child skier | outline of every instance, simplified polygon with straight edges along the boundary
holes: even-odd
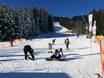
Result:
[[[52,44],[50,43],[48,43],[48,53],[52,53]]]

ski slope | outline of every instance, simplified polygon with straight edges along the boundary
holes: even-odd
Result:
[[[0,78],[98,78],[96,74],[97,73],[101,75],[101,65],[100,61],[99,48],[98,44],[93,42],[93,38],[92,40],[86,38],[86,35],[82,35],[78,38],[75,36],[68,36],[68,35],[64,37],[65,36],[61,37],[58,36],[54,33],[56,39],[56,43],[57,44],[53,45],[53,52],[55,49],[62,48],[63,48],[64,58],[68,60],[64,61],[46,61],[45,58],[49,57],[53,54],[47,52],[48,50],[48,43],[52,41],[53,38],[36,38],[31,40],[25,40],[14,42],[14,47],[10,47],[10,43],[8,42],[1,42],[0,45]],[[23,49],[24,45],[28,45],[27,44],[32,46],[32,47],[34,50],[35,59],[34,61],[30,60],[24,60],[24,54]],[[66,49],[64,42],[64,41],[67,36],[70,40],[70,44],[69,48],[71,49]],[[58,33],[66,32],[67,30],[63,27],[58,26],[60,25],[57,25],[56,29],[59,27],[61,28],[62,29],[58,31],[56,30]],[[59,23],[55,23],[57,24]]]
[[[99,49],[98,44],[93,42],[93,40],[91,44],[90,45],[90,40],[85,38],[87,37],[84,35],[77,38],[76,36],[68,37],[69,38],[71,43],[70,44],[70,48],[71,49],[67,50],[64,44],[64,41],[65,37],[56,38],[56,45],[53,45],[53,51],[57,48],[63,48],[64,56],[67,60],[68,61],[46,61],[45,58],[48,57],[49,57],[53,54],[51,53],[47,53],[48,49],[48,43],[51,42],[52,38],[36,39],[31,40],[33,41],[26,41],[23,43],[16,45],[13,47],[8,47],[0,48],[0,78],[54,78],[52,77],[57,78],[97,78],[97,75],[94,73],[98,73],[101,74],[101,67],[100,60]],[[25,45],[27,44],[31,45],[34,50],[35,59],[34,61],[30,60],[24,60],[24,56],[23,49],[24,45]],[[91,50],[91,46],[92,48],[92,53]]]
[[[55,32],[60,33],[65,33],[69,31],[69,30],[61,25],[60,24],[59,22],[54,22],[53,24]]]

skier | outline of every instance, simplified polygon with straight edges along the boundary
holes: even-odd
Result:
[[[52,56],[49,58],[54,59],[60,59],[61,57],[61,55],[59,51],[57,50],[59,49],[56,49]]]
[[[50,43],[48,43],[48,53],[52,53],[52,44]]]
[[[59,54],[60,52],[63,56],[63,49],[61,47],[59,50]]]
[[[65,61],[67,59],[63,58],[62,59],[63,51],[62,53],[62,48],[58,49],[60,50],[56,49],[55,48],[55,52],[48,58],[44,58],[48,61],[52,61],[53,59],[56,60],[61,61]]]
[[[34,52],[30,45],[25,45],[23,51],[24,49],[25,59],[26,61],[28,57],[29,59],[32,59],[30,60],[34,60],[34,56],[33,52]],[[26,55],[29,53],[31,56],[31,58],[27,56],[29,55]]]
[[[55,45],[55,43],[56,39],[53,39],[52,42],[53,45]]]
[[[79,38],[80,33],[77,33],[77,38]]]
[[[14,39],[12,38],[10,38],[10,41],[11,45],[9,46],[13,47],[13,43]]]
[[[69,49],[69,44],[70,42],[68,38],[66,39],[65,40],[66,48]]]

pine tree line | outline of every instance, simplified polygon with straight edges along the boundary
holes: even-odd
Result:
[[[93,13],[93,17],[94,17],[93,21],[96,20],[97,31],[97,35],[103,35],[104,37],[104,9],[100,9],[98,10],[94,9],[91,13]]]
[[[10,40],[12,38],[16,39],[17,38],[27,38],[32,35],[37,35],[41,33],[43,33],[52,32],[53,30],[52,15],[47,12],[46,10],[39,8],[12,8],[7,6],[1,5],[0,8],[0,40],[3,41]]]

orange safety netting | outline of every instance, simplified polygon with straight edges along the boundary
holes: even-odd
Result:
[[[102,78],[104,78],[104,36],[96,36],[96,41],[98,42],[100,49],[100,55],[102,68]]]

